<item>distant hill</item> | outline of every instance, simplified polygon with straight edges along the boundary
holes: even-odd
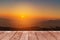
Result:
[[[31,27],[26,28],[28,29],[18,28],[20,29],[14,28],[10,28],[12,27],[11,24],[11,20],[3,18],[0,18],[0,30],[36,30],[34,31],[40,30],[38,31],[43,30],[41,31],[47,30],[45,31],[52,30],[60,30],[60,20],[55,19],[57,20],[41,20],[43,19],[39,20],[41,19],[35,20],[32,21],[31,19],[32,23],[34,22],[35,23],[31,25]],[[20,25],[19,27],[21,27]],[[18,26],[17,25],[17,27],[18,27]]]
[[[36,23],[35,25],[30,28],[33,30],[40,30],[44,31],[44,30],[48,31],[49,30],[60,30],[60,20],[44,20],[44,21]]]
[[[50,27],[51,26],[52,27],[56,27],[56,26],[60,27],[60,20],[45,20],[47,21],[43,21],[41,24],[41,26]]]

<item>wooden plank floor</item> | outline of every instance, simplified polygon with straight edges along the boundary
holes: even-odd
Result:
[[[0,40],[60,40],[60,32],[58,31],[0,31]]]

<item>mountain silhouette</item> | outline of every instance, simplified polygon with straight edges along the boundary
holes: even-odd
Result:
[[[60,20],[45,20],[41,22],[40,21],[35,24],[35,25],[30,28],[33,30],[38,30],[41,31],[39,30],[45,31],[46,30],[47,31],[52,30],[52,31],[56,30],[60,30]]]
[[[23,31],[27,30],[27,31],[31,30],[32,31],[42,31],[40,30],[45,31],[46,30],[47,31],[52,30],[52,31],[56,30],[60,30],[60,20],[55,19],[57,20],[41,20],[43,21],[39,20],[37,21],[36,19],[36,23],[34,25],[30,25],[32,26],[27,28],[29,29],[24,29],[18,28],[20,29],[14,28],[12,27],[11,22],[13,22],[9,19],[4,18],[0,18],[0,30],[8,30],[6,31],[12,30],[10,31],[17,30],[21,31],[19,30]],[[18,26],[17,25],[17,27],[18,27]]]

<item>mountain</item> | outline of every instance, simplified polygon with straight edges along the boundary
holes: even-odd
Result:
[[[43,30],[41,31],[47,30],[45,31],[52,30],[60,30],[60,20],[45,20],[41,21],[38,21],[35,25],[30,28],[33,30]]]

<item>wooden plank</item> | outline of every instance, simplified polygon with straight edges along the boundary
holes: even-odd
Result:
[[[28,35],[28,40],[38,40],[35,34],[35,32],[29,32]]]
[[[17,33],[9,40],[19,40],[21,38],[22,32],[17,31]]]
[[[21,40],[28,40],[28,32],[27,31],[23,31],[23,33],[20,39]]]
[[[6,36],[1,39],[2,40],[8,40],[13,36],[15,36],[13,35],[17,32],[15,31],[10,31],[12,32],[7,32]]]
[[[5,32],[0,32],[0,40],[8,34]]]
[[[60,31],[54,31],[52,32],[48,32],[51,34],[54,36],[56,36],[54,37],[58,40],[60,40]]]
[[[60,40],[60,32],[48,31],[0,31],[0,40]]]
[[[44,38],[45,37],[46,40],[58,40],[53,36],[51,35],[53,34],[49,34],[51,33],[44,31],[46,32],[40,32],[40,36],[41,34]],[[38,33],[39,39],[40,37]],[[40,40],[41,40],[41,39],[40,38]]]
[[[47,40],[45,36],[42,34],[40,33],[42,32],[35,32],[35,34],[38,39],[39,40]]]

